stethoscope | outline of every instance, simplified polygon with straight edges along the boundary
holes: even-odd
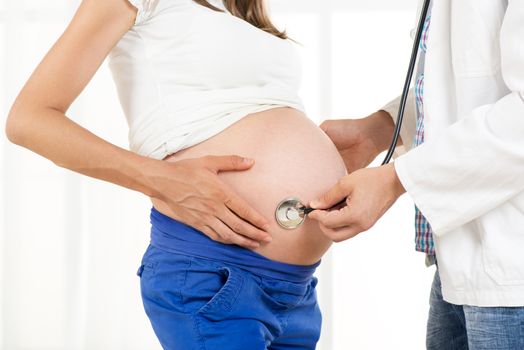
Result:
[[[423,30],[431,0],[424,0],[422,11],[418,24],[417,31],[413,46],[407,74],[400,102],[395,129],[393,134],[393,138],[387,153],[382,163],[384,165],[389,163],[394,153],[399,137],[408,95],[417,58]],[[309,208],[301,202],[300,198],[292,197],[288,197],[281,201],[277,206],[275,213],[275,217],[278,224],[285,229],[295,229],[305,222],[307,214],[316,209]],[[346,204],[346,199],[344,199],[329,209],[337,208],[342,205]]]

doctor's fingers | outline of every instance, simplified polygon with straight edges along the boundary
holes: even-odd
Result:
[[[350,196],[353,190],[353,183],[350,177],[352,175],[348,175],[342,178],[330,189],[325,193],[319,197],[313,200],[309,203],[311,208],[320,209],[327,209],[338,203],[345,198]]]
[[[326,236],[334,242],[338,243],[354,237],[363,231],[357,227],[353,226],[349,226],[333,229],[326,227],[320,223],[319,226],[321,230],[324,234]]]
[[[353,214],[352,208],[349,205],[337,210],[326,211],[328,210],[315,210],[308,214],[309,218],[316,220],[326,227],[331,229],[345,227],[350,225],[354,223],[356,219]]]

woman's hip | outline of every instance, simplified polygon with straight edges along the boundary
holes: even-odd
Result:
[[[141,278],[141,290],[145,310],[160,341],[166,349],[216,349],[220,348],[235,349],[269,349],[281,339],[299,344],[308,343],[307,349],[313,349],[320,334],[321,316],[317,301],[315,288],[318,280],[312,276],[300,281],[293,282],[260,275],[230,263],[167,251],[150,244],[143,257],[138,273]]]

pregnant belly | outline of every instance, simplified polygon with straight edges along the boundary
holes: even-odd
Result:
[[[288,230],[279,226],[275,218],[275,209],[280,201],[289,196],[298,197],[305,204],[329,189],[342,177],[347,174],[344,163],[335,146],[326,134],[300,111],[288,107],[272,109],[246,116],[216,135],[200,143],[167,156],[164,160],[173,161],[210,155],[239,155],[255,159],[255,165],[247,171],[219,173],[219,178],[269,221],[271,226],[269,231],[273,238],[272,243],[260,245],[256,252],[270,259],[287,263],[305,265],[317,262],[328,249],[332,242],[322,234],[316,221],[307,219],[298,229]],[[170,210],[161,202],[153,200],[153,206],[168,216]]]

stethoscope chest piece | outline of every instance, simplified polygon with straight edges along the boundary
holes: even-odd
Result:
[[[300,226],[305,220],[306,215],[303,210],[304,206],[298,198],[293,197],[289,197],[281,201],[277,206],[275,213],[275,217],[278,224],[282,227],[286,229],[294,229]]]

